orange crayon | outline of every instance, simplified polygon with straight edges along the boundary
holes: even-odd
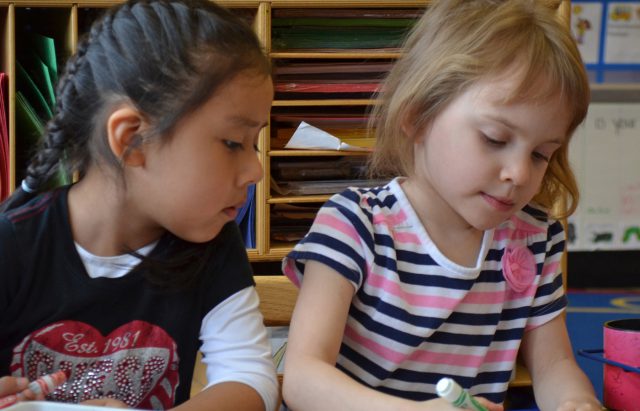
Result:
[[[57,372],[43,376],[34,381],[29,384],[27,389],[19,393],[0,398],[0,409],[5,408],[25,399],[24,392],[28,389],[36,395],[41,395],[46,396],[67,380],[67,374],[63,371],[59,371]]]

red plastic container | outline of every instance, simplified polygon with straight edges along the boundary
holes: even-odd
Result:
[[[604,357],[611,361],[627,365],[637,369],[640,365],[640,319],[611,320],[605,323],[603,340],[604,352]],[[640,373],[629,370],[606,362],[604,368],[604,378],[603,382],[604,390],[603,400],[606,407],[613,410],[626,411],[640,411]]]
[[[603,382],[603,401],[606,408],[613,411],[640,411],[640,318],[607,321],[604,325],[603,340],[604,349],[577,350],[579,355],[604,363]]]

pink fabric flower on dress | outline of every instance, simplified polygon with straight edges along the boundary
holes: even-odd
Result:
[[[502,257],[502,264],[504,276],[511,289],[517,292],[521,292],[527,289],[533,282],[537,271],[535,258],[532,252],[525,246],[507,246]]]

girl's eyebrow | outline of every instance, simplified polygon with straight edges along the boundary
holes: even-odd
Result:
[[[266,122],[259,122],[243,116],[241,116],[235,115],[230,117],[231,121],[239,125],[244,126],[250,128],[254,128],[258,127],[261,129],[267,126],[269,124]]]
[[[513,123],[507,118],[503,116],[502,116],[498,113],[486,113],[485,115],[488,119],[498,123],[500,123],[513,130],[519,130],[519,127]]]

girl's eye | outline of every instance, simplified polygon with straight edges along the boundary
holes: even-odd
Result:
[[[535,152],[531,155],[535,158],[534,159],[546,162],[547,164],[550,160],[550,157],[543,154],[539,152]]]
[[[238,150],[242,148],[242,144],[234,141],[228,140],[223,140],[223,143],[231,150]]]
[[[490,137],[485,134],[483,134],[483,136],[485,140],[489,145],[498,146],[502,146],[506,144],[506,142],[499,140],[494,139]]]

